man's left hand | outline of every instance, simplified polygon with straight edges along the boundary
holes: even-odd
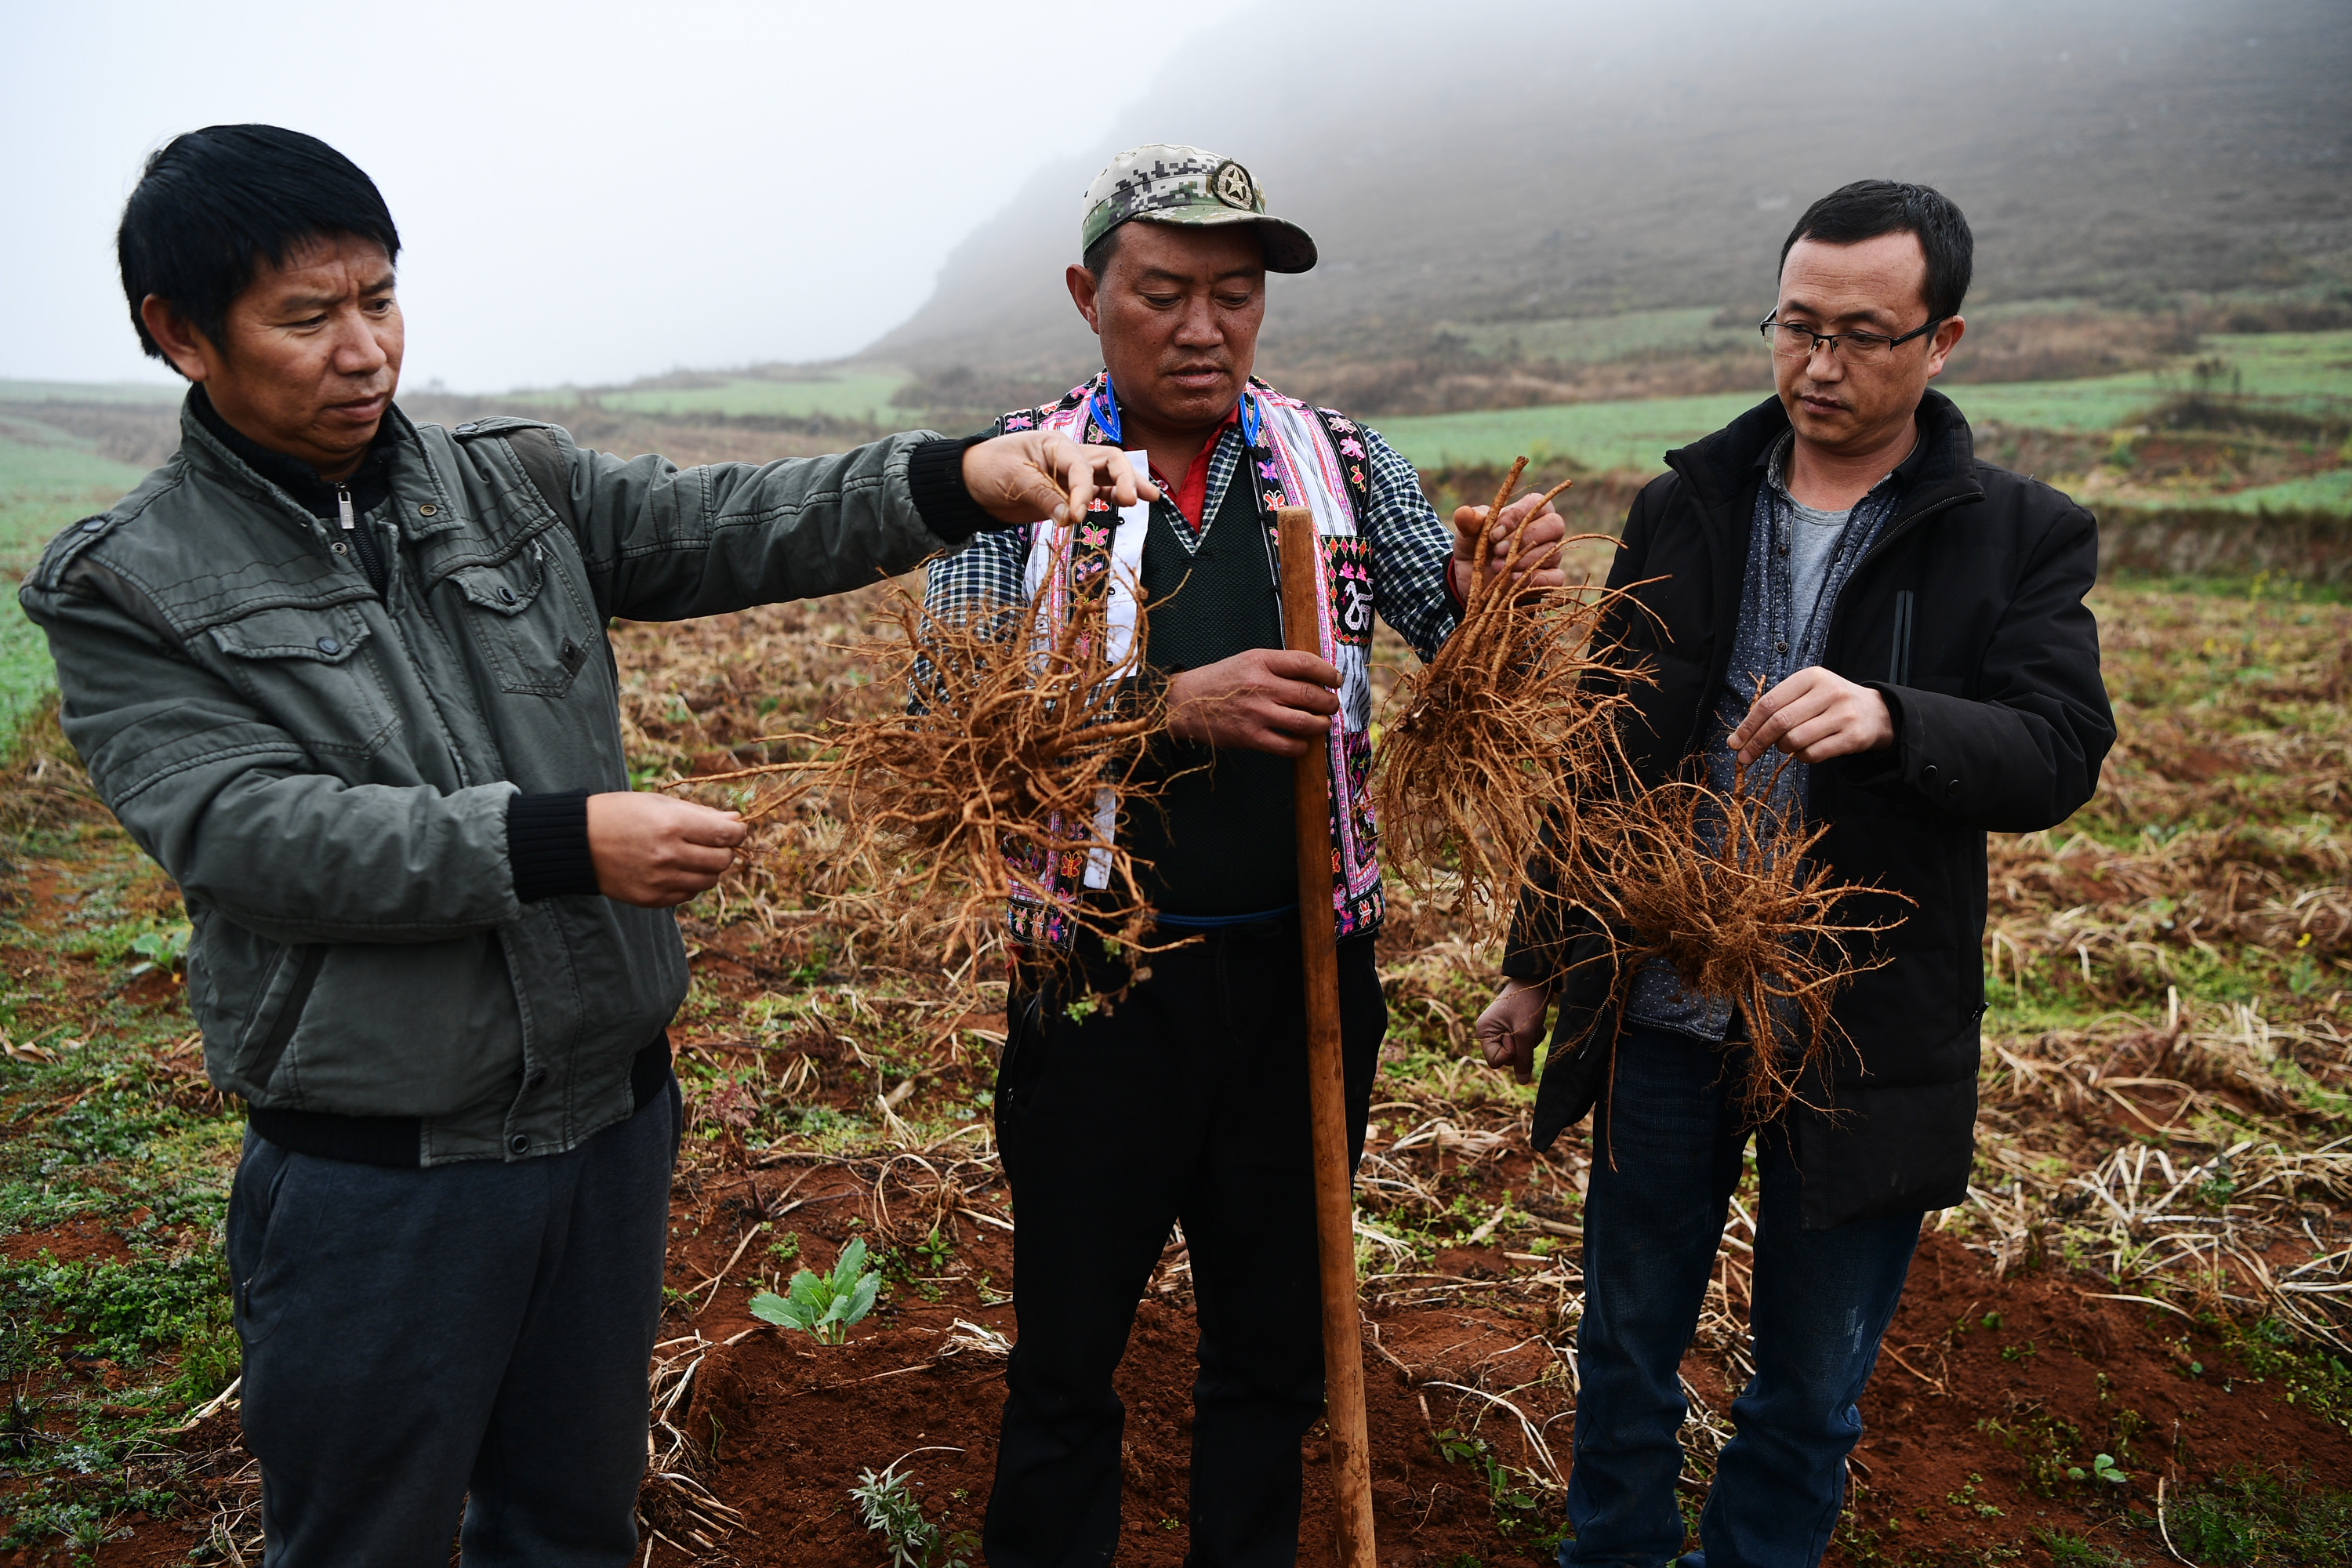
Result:
[[[1475,1023],[1475,1037],[1487,1064],[1497,1070],[1507,1068],[1521,1085],[1532,1081],[1535,1051],[1541,1037],[1549,998],[1549,984],[1533,984],[1508,978]]]
[[[1160,491],[1135,471],[1123,451],[1110,447],[1077,444],[1058,434],[1031,431],[1003,435],[968,447],[961,460],[961,478],[976,503],[999,521],[1013,525],[1047,520],[1062,522],[1084,516],[1097,495],[1122,508],[1159,499]]]
[[[1751,763],[1768,751],[1777,749],[1798,761],[1810,763],[1890,747],[1895,739],[1890,712],[1883,695],[1817,666],[1796,671],[1757,700],[1728,740],[1741,764]]]

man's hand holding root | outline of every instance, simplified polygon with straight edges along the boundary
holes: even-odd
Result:
[[[1565,524],[1550,503],[1532,492],[1503,507],[1499,520],[1489,524],[1489,506],[1459,507],[1453,517],[1456,533],[1454,553],[1446,567],[1448,585],[1460,596],[1467,600],[1474,579],[1482,580],[1509,569],[1513,531],[1540,502],[1541,510],[1527,531],[1513,581],[1524,590],[1542,590],[1559,586],[1565,580],[1559,563],[1559,544],[1565,535]]]
[[[1097,495],[1121,508],[1160,498],[1159,489],[1136,472],[1123,451],[1110,447],[1077,444],[1058,434],[1034,431],[1008,434],[968,447],[961,460],[962,479],[975,502],[999,521],[1013,525],[1048,520],[1062,523],[1084,515]]]
[[[1221,748],[1249,749],[1297,759],[1329,734],[1331,717],[1339,711],[1339,670],[1318,656],[1279,649],[1257,648],[1172,677],[1168,684],[1169,731],[1178,738]]]
[[[1487,1065],[1499,1070],[1508,1067],[1517,1083],[1526,1084],[1532,1080],[1536,1048],[1541,1038],[1549,996],[1549,986],[1508,979],[1475,1022],[1475,1034]]]
[[[667,908],[680,904],[716,885],[731,863],[749,829],[739,815],[652,793],[616,792],[593,795],[587,800],[587,834],[599,891],[616,901],[648,908]]]
[[[1751,764],[1767,752],[1777,749],[1799,762],[1812,763],[1892,746],[1895,739],[1890,712],[1883,695],[1816,666],[1796,671],[1757,700],[1727,742],[1742,765]]]

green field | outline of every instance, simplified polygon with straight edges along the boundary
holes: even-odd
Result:
[[[1717,428],[1759,401],[1758,395],[1745,393],[1609,403],[1592,403],[1435,416],[1399,417],[1377,423],[1381,434],[1416,467],[1423,469],[1461,466],[1507,467],[1517,455],[1526,454],[1538,463],[1562,456],[1592,469],[1629,469],[1650,473],[1663,468],[1663,453]]]
[[[1508,322],[1462,323],[1440,322],[1433,330],[1463,339],[1475,352],[1570,363],[1598,363],[1639,353],[1733,346],[1754,349],[1757,360],[1765,358],[1765,348],[1753,325],[1743,321],[1732,326],[1714,325],[1717,311],[1703,307],[1634,311],[1615,315]]]
[[[0,402],[29,403],[54,400],[106,403],[177,405],[185,395],[186,384],[104,383],[26,381],[0,379]]]
[[[1761,363],[1767,353],[1754,324],[1764,317],[1763,302],[1753,310],[1727,313],[1705,307],[1636,310],[1618,314],[1517,321],[1471,322],[1438,321],[1432,331],[1455,336],[1479,353],[1568,363],[1593,363],[1642,354],[1743,350]],[[1998,322],[2097,308],[2091,300],[2062,298],[1970,306],[1967,316],[1972,327],[1979,328]]]
[[[1664,452],[1717,428],[1759,400],[1753,394],[1561,405],[1391,419],[1380,424],[1381,433],[1418,467],[1506,466],[1521,452],[1537,458],[1566,457],[1594,469],[1658,470]],[[2159,370],[2076,381],[1957,386],[1948,391],[1973,422],[2067,431],[2099,431],[2123,426],[2153,405],[2191,388],[2191,361]],[[2272,405],[2308,414],[2340,416],[2352,410],[2352,331],[2297,334],[2263,334],[2208,339],[2204,353],[2227,365],[2216,385]],[[2316,483],[2323,494],[2341,494],[2330,477],[2268,489],[2302,490]],[[2265,504],[2329,504],[2316,500]]]
[[[2352,468],[2338,468],[2275,484],[2247,489],[2213,497],[2209,504],[2228,510],[2250,512],[2262,511],[2315,510],[2352,515]]]
[[[644,386],[614,390],[542,389],[518,391],[513,397],[550,407],[575,405],[586,401],[611,411],[677,417],[709,416],[805,418],[815,416],[878,424],[893,423],[890,396],[908,381],[905,373],[886,367],[806,380],[786,380],[753,375],[679,378],[698,384]]]
[[[57,429],[20,420],[0,420],[0,584],[9,588],[6,605],[0,608],[0,736],[13,734],[20,716],[54,686],[54,677],[44,639],[16,605],[12,586],[50,536],[79,518],[107,509],[143,476],[141,469],[102,458],[85,442]]]

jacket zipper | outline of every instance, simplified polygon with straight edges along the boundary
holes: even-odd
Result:
[[[356,523],[353,504],[350,490],[346,485],[339,483],[335,487],[338,505],[341,529],[347,532],[355,531]]]
[[[1824,666],[1832,639],[1837,632],[1837,619],[1845,594],[1868,563],[1906,533],[1928,519],[1952,507],[1981,497],[1980,491],[1978,497],[1957,495],[1949,497],[1907,518],[1898,520],[1896,525],[1874,543],[1856,563],[1839,587],[1838,596],[1832,603],[1831,619],[1823,639]]]

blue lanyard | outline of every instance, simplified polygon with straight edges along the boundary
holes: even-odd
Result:
[[[1090,398],[1094,422],[1112,445],[1123,447],[1121,421],[1110,374],[1105,370],[1098,386]],[[1258,405],[1254,394],[1245,387],[1240,404],[1240,421],[1245,446],[1255,449],[1259,444],[1261,425]]]
[[[1123,447],[1120,418],[1109,373],[1106,370],[1092,398],[1092,409],[1095,422],[1112,446]]]

